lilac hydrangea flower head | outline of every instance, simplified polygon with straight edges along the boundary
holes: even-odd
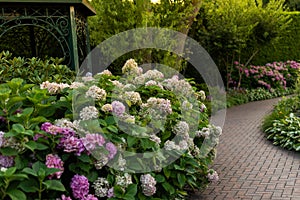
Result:
[[[113,187],[111,188],[107,191],[107,197],[110,198],[114,197],[115,196],[114,193],[114,188]]]
[[[117,152],[117,148],[116,147],[113,143],[110,142],[106,144],[106,148],[109,152],[108,158],[111,159],[115,157],[113,156],[115,156]]]
[[[100,134],[87,134],[83,139],[82,137],[82,141],[85,147],[88,151],[92,151],[96,148],[98,147],[96,146],[104,146],[102,145],[106,142],[105,141],[104,137]]]
[[[57,172],[56,172],[53,174],[49,175],[49,177],[51,180],[54,176],[55,177],[59,179],[64,171],[64,166],[63,168],[64,163],[59,157],[58,155],[48,154],[46,157],[46,163],[45,163],[48,168],[56,168],[61,170]]]
[[[10,156],[5,156],[0,154],[0,167],[3,167],[8,168],[13,166],[14,164],[14,157]]]
[[[46,131],[44,132],[48,132],[49,127],[53,126],[52,125],[50,122],[46,122],[41,125],[41,130]]]
[[[41,130],[42,130],[52,135],[57,135],[57,134],[62,132],[63,130],[63,128],[56,126],[48,122],[46,122],[41,125]]]
[[[70,187],[71,187],[74,198],[79,199],[83,199],[88,195],[89,191],[89,184],[88,180],[85,176],[76,174],[71,180],[71,182]]]
[[[78,138],[74,136],[70,136],[72,137],[64,137],[60,139],[59,148],[63,148],[64,152],[75,152],[75,154],[79,156],[85,149],[84,145],[81,139]]]
[[[114,114],[119,117],[123,115],[122,114],[125,112],[125,107],[123,103],[118,101],[113,101],[111,105],[112,105],[113,111]]]

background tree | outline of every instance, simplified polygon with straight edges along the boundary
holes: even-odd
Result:
[[[152,3],[151,0],[131,0],[133,1],[125,0],[114,0],[110,1],[102,0],[93,0],[92,3],[97,12],[96,16],[90,18],[89,22],[91,42],[94,47],[106,39],[121,32],[135,28],[146,27],[158,27],[167,28],[187,34],[188,34],[199,12],[201,5],[201,0],[188,0],[184,1],[180,0],[161,0],[160,3]],[[140,50],[129,53],[123,56],[114,63],[113,63],[112,67],[114,71],[118,71],[126,59],[133,57],[140,63],[161,63],[181,70],[186,65],[178,56],[171,53],[153,49],[143,49],[145,50]],[[183,49],[184,43],[184,39],[180,48]],[[122,45],[126,45],[126,43],[122,43]]]
[[[263,46],[279,39],[288,28],[290,21],[289,15],[284,15],[285,9],[284,0],[271,0],[266,4],[261,0],[204,0],[198,16],[198,23],[195,23],[190,34],[190,36],[196,39],[199,43],[203,45],[213,58],[219,67],[222,73],[224,78],[226,78],[226,74],[230,72],[233,61],[237,60],[244,63],[249,63],[254,56],[258,53],[260,48]]]

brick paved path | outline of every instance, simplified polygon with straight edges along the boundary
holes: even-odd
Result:
[[[300,200],[300,153],[296,153],[285,150],[277,146],[272,145],[270,141],[266,140],[264,133],[260,129],[260,127],[263,117],[272,110],[273,106],[279,99],[273,99],[259,102],[253,102],[243,105],[234,107],[227,110],[225,123],[218,148],[218,153],[213,167],[219,174],[220,182],[216,184],[212,184],[201,194],[197,193],[191,196],[191,200],[223,200],[250,199],[283,200],[287,199],[292,200]]]

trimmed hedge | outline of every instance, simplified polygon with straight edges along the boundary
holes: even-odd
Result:
[[[288,12],[289,15],[291,15],[292,20],[291,24],[290,29],[283,33],[281,39],[277,41],[263,47],[256,55],[251,62],[251,64],[258,65],[262,64],[263,63],[269,63],[275,61],[298,60],[300,59],[300,12],[296,11],[292,11],[294,12]],[[249,51],[245,53],[243,57],[248,58],[250,57],[253,51],[250,48]]]

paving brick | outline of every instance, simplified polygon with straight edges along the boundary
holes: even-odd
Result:
[[[266,140],[265,134],[262,132],[260,127],[262,120],[266,114],[270,113],[273,107],[280,98],[275,99],[250,103],[239,106],[233,107],[227,110],[225,122],[217,151],[217,156],[212,167],[217,170],[220,176],[220,182],[217,184],[211,184],[206,190],[201,193],[196,193],[191,196],[190,200],[224,200],[235,200],[240,199],[244,200],[251,199],[267,200],[274,199],[283,200],[287,199],[292,200],[300,200],[300,157],[299,153],[288,151],[273,145],[271,141]]]

